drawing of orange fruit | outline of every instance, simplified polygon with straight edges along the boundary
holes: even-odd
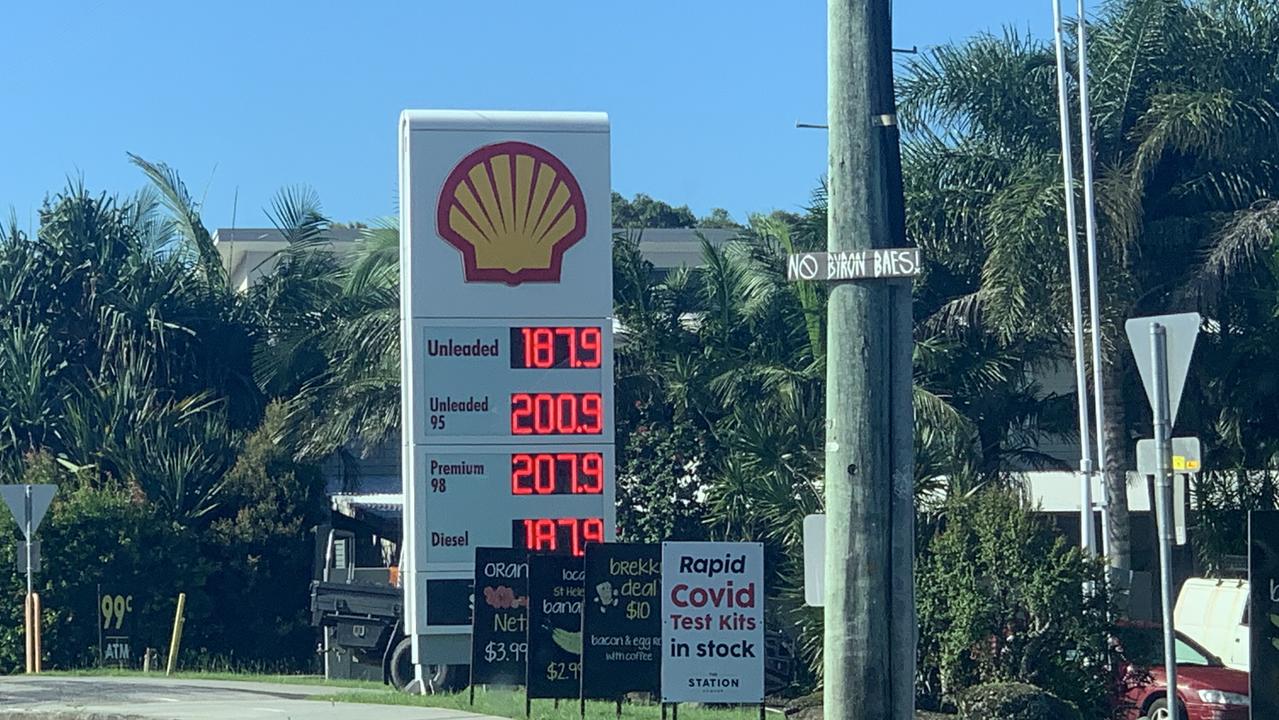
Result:
[[[442,188],[437,211],[438,232],[443,239],[462,253],[466,282],[503,282],[513,286],[525,282],[559,282],[564,252],[585,237],[587,220],[584,195],[574,175],[561,160],[543,148],[525,142],[510,141],[480,147],[463,158],[450,173]]]

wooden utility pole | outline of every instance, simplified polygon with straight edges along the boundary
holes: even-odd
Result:
[[[914,718],[915,624],[913,585],[913,414],[911,404],[911,289],[909,280],[878,280],[833,285],[828,301],[827,414],[825,481],[827,514],[824,673],[824,713],[827,720],[858,718],[906,720]],[[828,0],[829,225],[828,252],[835,253],[906,247],[899,141],[893,90],[890,0]]]

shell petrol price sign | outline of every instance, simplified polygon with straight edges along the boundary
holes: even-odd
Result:
[[[602,114],[445,111],[405,111],[400,123],[403,444],[405,628],[414,639],[415,663],[466,664],[470,658],[470,625],[434,625],[427,619],[459,615],[437,611],[456,597],[432,597],[428,588],[447,580],[473,580],[476,547],[514,547],[535,552],[581,556],[589,543],[613,540],[614,530],[612,272],[608,118]]]

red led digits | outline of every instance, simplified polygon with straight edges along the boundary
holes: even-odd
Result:
[[[534,486],[535,464],[532,454],[512,454],[511,484],[512,494],[517,495],[529,495],[534,494]]]
[[[587,544],[604,542],[604,524],[602,518],[536,518],[513,521],[512,527],[513,541],[516,546],[535,552],[559,553],[570,554],[577,557],[583,556]]]
[[[524,434],[531,434],[531,418],[533,411],[533,403],[532,396],[526,393],[512,394],[511,425],[512,433],[517,435]]]
[[[590,494],[598,494],[603,492],[604,481],[603,456],[598,453],[587,453],[581,457],[581,477],[585,479],[573,489],[575,493]],[[577,483],[577,475],[573,481]]]
[[[601,434],[603,427],[603,406],[602,395],[598,393],[588,393],[581,396],[581,409],[579,413],[582,423],[579,432],[583,434]]]
[[[534,457],[534,491],[540,495],[551,494],[555,492],[557,479],[556,475],[557,465],[554,457],[546,454],[540,454]]]
[[[516,453],[511,455],[511,491],[513,495],[597,495],[603,493],[604,483],[603,454],[595,452],[580,453],[562,452],[558,453]]]
[[[606,349],[603,329],[597,326],[549,326],[509,327],[511,369],[551,371],[549,375],[539,377],[535,387],[554,386],[561,370],[602,370]],[[606,468],[603,452],[587,452],[567,451],[551,446],[539,452],[534,445],[529,452],[511,453],[511,495],[532,497],[586,495],[600,496],[605,492]],[[606,421],[604,398],[602,392],[519,392],[511,394],[510,428],[513,436],[573,437],[603,435]],[[588,544],[605,542],[605,518],[555,517],[512,519],[512,545],[536,552],[571,554],[582,558]],[[540,505],[542,512],[555,512],[552,505]]]
[[[577,329],[570,327],[557,327],[552,330],[556,340],[562,337],[566,340],[569,367],[574,368],[583,367],[579,364],[578,355],[578,346]]]
[[[524,359],[525,367],[545,369],[554,366],[554,334],[549,328],[521,328],[525,344]]]
[[[592,543],[602,543],[605,541],[604,532],[604,524],[602,518],[585,518],[581,524],[581,535],[583,542],[583,553],[574,553],[577,554],[583,554],[585,545]]]
[[[602,395],[598,393],[516,393],[511,395],[511,432],[515,435],[595,435],[602,434],[604,424]]]
[[[602,361],[602,334],[599,328],[593,327],[581,328],[580,340],[582,363],[582,367],[595,368],[601,367]]]
[[[557,422],[558,416],[558,396],[547,393],[538,393],[533,395],[533,411],[532,415],[533,427],[533,434],[539,435],[562,434],[558,430],[559,423]]]
[[[580,327],[565,326],[561,327],[510,327],[511,352],[510,361],[512,369],[597,369],[602,367],[603,352],[602,333],[599,327]]]

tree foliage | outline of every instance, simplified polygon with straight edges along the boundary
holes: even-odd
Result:
[[[1110,693],[1107,670],[1109,620],[1105,578],[1101,566],[1090,561],[1011,491],[987,489],[970,496],[950,498],[944,523],[921,551],[917,581],[921,691],[934,702],[955,703],[967,689],[983,683],[1020,682],[1039,686],[1088,710],[1087,717],[1100,717]],[[1091,583],[1095,593],[1084,594],[1085,583]]]
[[[613,227],[629,229],[642,228],[688,228],[697,225],[697,216],[686,206],[674,207],[660,200],[655,199],[644,193],[639,193],[629,200],[619,193],[613,192],[611,196]]]
[[[251,374],[251,324],[233,297],[194,269],[175,248],[174,226],[160,216],[153,194],[126,200],[92,196],[81,186],[74,184],[43,207],[39,232],[32,239],[11,228],[0,247],[0,293],[13,311],[0,318],[0,464],[12,475],[20,473],[24,454],[45,450],[70,467],[84,469],[75,476],[93,484],[111,478],[135,487],[177,521],[194,521],[216,505],[221,477],[230,466],[239,436],[257,424],[264,403]]]
[[[1107,3],[1092,25],[1089,63],[1094,114],[1104,339],[1107,347],[1107,483],[1117,564],[1127,565],[1128,532],[1124,469],[1131,465],[1132,425],[1146,414],[1123,338],[1122,322],[1130,317],[1196,309],[1218,321],[1257,275],[1268,275],[1263,262],[1277,230],[1279,138],[1279,44],[1279,9],[1265,1],[1118,0]],[[929,272],[944,272],[967,289],[929,318],[936,326],[961,335],[977,327],[1022,358],[1044,365],[1067,354],[1070,320],[1054,56],[1048,44],[1010,30],[938,48],[906,62],[898,86],[906,137],[903,150],[911,233],[932,261]],[[1213,422],[1206,416],[1198,427],[1207,431]]]
[[[8,478],[56,483],[60,491],[42,531],[46,566],[58,569],[43,580],[51,663],[66,668],[96,660],[96,585],[134,596],[140,631],[134,648],[161,647],[178,591],[189,593],[189,651],[300,669],[313,661],[306,595],[312,555],[308,531],[326,508],[317,471],[294,463],[294,447],[275,443],[286,427],[284,409],[266,403],[277,389],[257,382],[254,373],[255,348],[269,337],[265,323],[275,317],[256,297],[230,293],[216,249],[178,175],[168,168],[135,158],[156,187],[129,198],[94,196],[77,183],[46,201],[33,238],[10,226],[0,233],[0,292],[11,311],[0,317],[0,469]],[[302,244],[314,222],[303,195],[286,191],[274,206],[283,230]],[[0,636],[0,665],[16,663],[20,649],[12,636]],[[21,594],[0,597],[0,615],[21,615]],[[2,545],[12,560],[13,542]]]

